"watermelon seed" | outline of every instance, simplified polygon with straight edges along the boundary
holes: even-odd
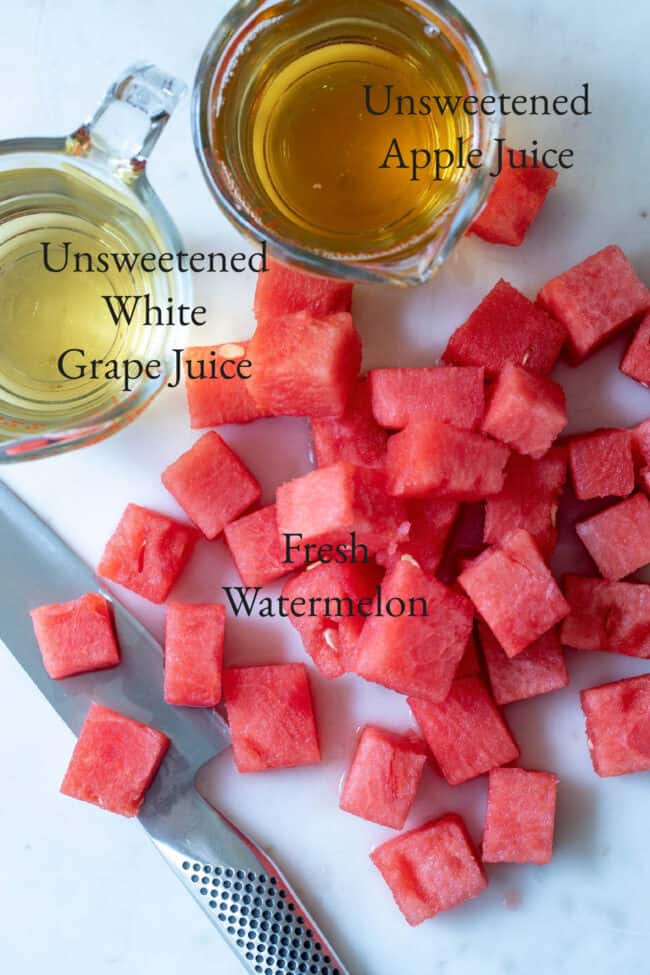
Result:
[[[417,568],[421,568],[420,564],[417,561],[412,555],[406,553],[401,556],[401,560],[407,562],[411,564]]]

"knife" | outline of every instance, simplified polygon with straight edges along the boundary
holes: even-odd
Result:
[[[172,743],[140,810],[139,821],[178,879],[195,899],[249,973],[256,975],[350,975],[341,962],[271,859],[197,793],[194,783],[198,769],[230,744],[227,726],[214,710],[177,708],[163,702],[162,649],[148,631],[107,591],[79,558],[25,503],[0,481],[0,566],[3,583],[0,587],[0,637],[63,720],[78,735],[89,706],[93,700],[149,724],[168,735]],[[45,672],[28,611],[41,604],[67,601],[89,591],[99,591],[112,602],[122,661],[119,667],[56,681]]]

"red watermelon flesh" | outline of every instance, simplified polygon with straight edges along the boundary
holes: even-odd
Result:
[[[163,603],[189,559],[197,539],[197,534],[195,530],[155,511],[133,504],[128,504],[113,534],[107,543],[97,569],[98,575],[121,585],[154,603]]]
[[[650,386],[650,314],[646,314],[634,336],[623,359],[620,367],[622,372],[646,386]]]
[[[650,563],[650,501],[646,495],[637,492],[626,500],[619,502],[578,524],[575,529],[603,576],[608,579],[617,580],[622,579],[644,566]]]
[[[435,575],[441,563],[447,542],[457,518],[460,506],[457,502],[441,500],[435,499],[410,499],[406,504],[407,517],[410,523],[410,530],[408,539],[400,544],[396,551],[389,555],[382,553],[378,556],[378,560],[387,567],[391,566],[404,555],[410,555],[428,575]]]
[[[518,768],[493,769],[489,775],[488,800],[482,846],[482,860],[487,863],[501,862],[546,864],[551,861],[553,844],[558,778],[554,773],[526,770]]]
[[[650,495],[650,467],[645,467],[640,470],[639,475],[639,484],[642,489],[646,492],[646,494]]]
[[[650,770],[650,673],[614,682],[581,691],[581,704],[586,717],[586,728],[589,747],[594,770],[601,777],[617,776],[634,772]]]
[[[545,375],[550,372],[558,358],[566,337],[565,327],[501,278],[468,319],[452,334],[443,356],[444,362],[464,366],[483,366],[491,377],[495,377],[507,362],[513,362],[537,374]]]
[[[487,885],[487,881],[462,819],[457,814],[448,814],[423,826],[385,842],[372,852],[371,859],[382,875],[391,892],[396,903],[409,925],[415,926],[443,911],[449,910],[481,893]]]
[[[356,672],[367,680],[383,685],[403,694],[408,694],[432,701],[441,701],[447,696],[472,630],[473,612],[468,600],[425,574],[407,555],[387,573],[382,586],[383,612],[370,617],[363,628],[357,648]],[[408,610],[402,615],[390,615],[392,605],[398,610],[402,603]]]
[[[550,190],[555,186],[558,176],[555,170],[545,167],[534,167],[529,156],[521,150],[516,156],[517,167],[512,166],[510,153],[514,151],[505,147],[503,166],[494,183],[486,204],[471,225],[468,231],[491,243],[518,246],[522,244],[528,230],[538,214]]]
[[[524,530],[517,530],[504,538],[500,545],[483,554],[461,573],[458,580],[510,658],[515,656],[544,634],[568,614],[569,608],[531,536]]]
[[[594,352],[616,333],[642,316],[650,307],[650,292],[640,280],[620,247],[611,244],[548,282],[540,291],[537,298],[538,304],[564,325],[568,334],[572,361],[577,365]]]
[[[88,711],[60,790],[65,795],[99,806],[104,809],[129,817],[137,815],[144,800],[145,792],[151,784],[170,744],[169,738],[161,732],[126,716],[93,703]]]
[[[249,392],[249,379],[237,374],[236,369],[241,362],[240,372],[250,376],[253,367],[248,356],[248,342],[240,342],[209,346],[187,347],[183,357],[187,369],[191,368],[188,363],[194,364],[192,374],[195,378],[188,377],[185,384],[191,427],[195,429],[215,426],[228,423],[244,423],[269,415],[256,405]],[[226,367],[233,378],[222,379],[218,371],[226,360],[233,360],[234,364]],[[200,369],[207,371],[214,362],[218,378],[212,378],[207,375],[201,376]]]
[[[386,465],[389,492],[395,496],[422,497],[429,495],[450,500],[475,501],[499,492],[503,488],[504,470],[510,452],[505,446],[498,444],[479,433],[458,429],[436,420],[414,420],[402,431],[392,436],[388,443]]]
[[[302,664],[277,664],[266,666],[254,666],[239,668],[225,668],[223,676],[224,698],[232,737],[234,758],[238,770],[243,773],[319,763],[320,751],[310,688],[306,670]]]
[[[483,426],[483,432],[505,443],[518,452],[538,459],[546,453],[567,423],[566,398],[561,386],[544,376],[535,375],[513,363],[506,363],[493,388]]]
[[[459,428],[474,429],[479,428],[484,412],[484,369],[471,367],[439,366],[435,367],[397,368],[384,368],[371,370],[369,376],[372,394],[372,408],[376,421],[383,427],[401,429],[413,420],[429,417],[452,424]]]
[[[208,539],[214,539],[223,531],[226,525],[235,520],[260,499],[261,493],[260,485],[236,454],[214,430],[201,436],[188,451],[183,454],[162,473],[162,482],[179,503],[188,516]]]
[[[292,314],[262,319],[249,345],[250,358],[255,363],[249,382],[249,392],[261,410],[272,415],[323,417],[341,416],[353,391],[361,363],[361,341],[349,313],[343,312],[317,317],[306,310]]]
[[[586,435],[572,438],[569,444],[569,462],[575,494],[578,499],[583,500],[612,496],[625,497],[634,490],[635,476],[632,449],[632,436],[630,431],[621,429],[596,430]]]
[[[352,297],[352,284],[328,278],[319,277],[285,265],[269,258],[267,271],[258,274],[256,286],[254,312],[258,322],[271,318],[306,310],[316,317],[338,312],[350,312]]]
[[[296,613],[290,613],[289,618],[300,634],[305,648],[322,674],[330,680],[354,669],[358,640],[366,619],[359,610],[358,602],[365,599],[368,613],[372,611],[377,586],[381,581],[382,571],[375,564],[321,562],[312,564],[286,582],[282,594],[288,600],[330,599],[330,604],[321,603],[315,604],[316,612],[298,615],[297,610],[303,606],[296,603]]]
[[[559,501],[566,479],[567,467],[566,454],[561,448],[552,448],[544,457],[538,460],[514,454],[510,458],[506,467],[504,486],[500,493],[487,499],[485,510],[484,539],[486,543],[500,543],[511,531],[521,528],[529,532],[545,558],[550,558],[557,541],[556,519]]]
[[[464,677],[477,676],[481,676],[481,667],[478,648],[475,636],[472,632],[469,639],[463,655],[456,670],[455,679]]]
[[[100,593],[88,593],[66,603],[40,606],[30,611],[36,637],[47,673],[54,680],[85,672],[113,667],[119,664],[120,658],[109,602]]]
[[[480,638],[493,695],[497,704],[501,706],[551,692],[568,686],[569,678],[557,629],[550,630],[514,658],[508,657],[486,624],[481,621],[479,625]]]
[[[360,466],[383,469],[388,433],[378,425],[372,413],[369,382],[368,377],[361,377],[355,384],[342,417],[314,418],[310,421],[315,461],[318,467],[327,466],[341,460]]]
[[[636,464],[641,467],[650,466],[650,417],[631,430],[632,435],[633,449]]]
[[[227,525],[224,530],[225,539],[242,581],[245,586],[253,587],[262,586],[283,576],[304,564],[304,549],[291,551],[291,563],[286,562],[286,545],[278,530],[276,505],[272,504],[253,512]]]
[[[455,680],[446,699],[439,703],[409,698],[409,705],[448,785],[457,785],[479,776],[498,766],[507,764],[518,758],[519,751],[500,713],[479,677],[469,677]]]
[[[189,604],[176,602],[168,604],[166,622],[164,656],[164,700],[171,705],[190,707],[216,707],[221,699],[225,617],[225,608],[218,604]]]
[[[422,741],[415,734],[400,735],[367,724],[361,731],[352,762],[343,783],[339,805],[342,810],[375,823],[398,830],[403,828],[415,798],[427,757],[427,750]]]
[[[561,637],[563,643],[576,649],[617,653],[643,658],[650,658],[650,585],[641,583],[617,582],[596,578],[567,575],[564,580],[564,594],[570,606],[570,613],[562,623]]]

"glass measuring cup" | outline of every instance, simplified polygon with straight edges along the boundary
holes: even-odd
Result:
[[[67,137],[8,140],[0,143],[0,293],[6,314],[0,328],[0,463],[53,454],[102,439],[136,418],[165,383],[170,373],[169,328],[119,325],[112,321],[102,300],[103,292],[140,294],[144,287],[161,307],[170,299],[190,304],[190,277],[175,270],[138,279],[136,273],[98,270],[60,273],[66,254],[72,263],[72,244],[95,257],[101,252],[177,253],[183,245],[174,224],[146,178],[146,161],[186,86],[152,64],[133,64],[116,80],[92,118]],[[138,360],[159,360],[160,372],[155,378],[145,373],[126,390],[100,372],[94,377],[66,369],[70,379],[54,369],[54,360],[69,344],[108,359],[128,355]],[[44,266],[42,243],[48,244],[51,270]]]
[[[390,71],[399,72],[399,63],[433,50],[434,44],[457,60],[464,93],[481,98],[498,94],[490,58],[474,29],[447,0],[304,0],[239,0],[217,27],[204,52],[194,84],[192,115],[195,148],[206,180],[216,200],[232,222],[253,238],[267,241],[278,258],[308,270],[345,279],[413,285],[425,281],[443,263],[480,208],[488,192],[501,126],[501,114],[476,114],[467,118],[462,134],[465,151],[481,149],[481,168],[466,167],[453,182],[448,200],[417,226],[405,219],[386,226],[376,228],[376,241],[385,236],[386,244],[374,246],[372,229],[363,240],[352,225],[346,235],[328,240],[324,233],[310,240],[291,219],[291,200],[286,195],[284,213],[267,192],[274,179],[254,164],[271,156],[271,140],[258,139],[256,158],[251,120],[263,104],[267,117],[280,114],[274,94],[285,97],[276,80],[284,73],[288,79],[286,91],[297,87],[296,48],[314,79],[314,91],[333,82],[337,53],[323,71],[328,51],[359,50],[363,39],[394,55]],[[303,120],[309,125],[310,104],[292,103],[303,113],[281,148],[287,166],[284,187],[290,186],[289,159],[298,150],[318,169],[319,155],[327,153],[327,141],[321,138],[317,122],[309,129],[315,145],[298,146]],[[349,147],[374,133],[372,128],[359,129],[359,115],[343,112],[338,130],[334,119],[332,137],[341,137]],[[334,181],[308,180],[304,195],[322,190],[325,204],[320,210],[325,224],[330,188],[335,185]],[[276,201],[283,195],[278,179]],[[418,83],[417,70],[410,78]],[[381,202],[381,189],[374,196]]]

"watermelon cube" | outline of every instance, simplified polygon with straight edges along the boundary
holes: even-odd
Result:
[[[596,773],[602,777],[616,776],[634,772],[650,770],[650,674],[625,679],[581,691],[581,704],[586,717],[586,730],[592,762]]]
[[[507,764],[518,758],[519,750],[505,722],[480,678],[468,677],[455,680],[447,697],[441,703],[409,698],[408,703],[448,785],[458,785],[481,775],[496,767]]]
[[[480,213],[470,226],[468,231],[491,243],[513,246],[521,245],[530,226],[538,214],[550,190],[555,186],[558,176],[555,170],[542,166],[533,166],[529,156],[522,151],[515,155],[516,166],[512,165],[511,153],[515,151],[504,146],[504,156],[502,168],[494,183],[487,201]]]
[[[354,531],[357,543],[365,544],[370,554],[385,550],[389,551],[408,535],[409,524],[405,506],[401,500],[390,497],[386,491],[386,480],[382,471],[356,467],[344,461],[316,470],[279,486],[276,497],[278,526],[281,534],[302,534],[301,545],[327,543],[349,545]]]
[[[512,530],[521,529],[528,531],[546,559],[550,558],[557,541],[557,531],[556,522],[560,496],[565,483],[567,471],[566,453],[561,448],[553,448],[539,460],[514,454],[510,457],[505,470],[505,481],[501,492],[487,499],[485,507],[484,538],[485,543],[499,544]]]
[[[576,527],[577,533],[603,576],[608,579],[617,580],[624,578],[650,562],[650,501],[646,495],[639,492],[624,500],[617,503],[581,522]]]
[[[457,502],[434,499],[409,499],[406,503],[406,511],[410,527],[408,539],[400,543],[395,552],[384,558],[382,554],[377,557],[387,568],[391,566],[404,555],[410,555],[428,575],[435,575],[441,563],[447,542],[457,518],[460,506]]]
[[[350,312],[352,297],[352,285],[346,282],[316,276],[286,265],[269,258],[267,270],[258,275],[255,294],[254,313],[258,322],[283,315],[306,310],[317,317],[338,312]]]
[[[506,536],[501,543],[477,558],[459,577],[458,581],[494,634],[508,656],[513,657],[529,646],[568,614],[569,608],[530,534],[521,528]]]
[[[356,672],[367,680],[383,685],[401,693],[436,702],[441,701],[447,696],[472,630],[473,614],[471,604],[465,598],[424,573],[407,555],[387,573],[382,585],[382,606],[365,622],[357,648]]]
[[[224,669],[223,692],[232,738],[235,763],[240,773],[263,771],[274,768],[291,767],[313,764],[320,762],[320,751],[309,683],[305,667],[300,663]]]
[[[650,387],[650,314],[646,314],[634,336],[622,361],[620,368],[623,373],[645,385]]]
[[[168,737],[162,732],[93,702],[88,711],[60,790],[65,795],[99,806],[104,809],[129,817],[137,815],[142,805],[146,791],[151,784],[170,744]]]
[[[30,611],[35,634],[47,673],[52,679],[59,679],[80,673],[113,667],[119,664],[120,658],[109,603],[100,593],[88,593],[63,604],[43,605]]]
[[[632,436],[630,431],[621,429],[596,430],[586,435],[572,438],[569,443],[569,461],[574,490],[577,498],[581,500],[611,496],[626,497],[634,490],[635,476],[632,449]]]
[[[394,829],[402,829],[413,804],[427,758],[427,750],[422,741],[415,734],[400,735],[367,724],[361,731],[352,762],[342,786],[339,805],[342,810],[370,821]]]
[[[490,376],[496,377],[506,363],[513,362],[536,374],[545,375],[550,372],[558,358],[566,337],[565,327],[501,278],[464,323],[453,333],[443,355],[444,362],[464,366],[483,366]]]
[[[340,460],[346,461],[357,466],[376,468],[383,468],[388,434],[375,420],[372,413],[369,381],[367,377],[361,377],[354,385],[344,413],[341,417],[314,418],[310,421],[315,462],[318,467],[328,466]]]
[[[500,373],[493,388],[483,425],[483,432],[507,444],[519,453],[538,459],[546,453],[567,423],[566,398],[561,386],[545,376],[538,376],[513,363],[507,363]]]
[[[552,857],[558,777],[553,773],[512,768],[493,769],[489,775],[487,810],[482,845],[482,862],[532,863],[542,865],[550,862]]]
[[[561,637],[564,644],[579,650],[611,652],[642,658],[650,659],[650,585],[630,582],[613,582],[605,579],[567,575],[564,580],[564,593],[570,607],[570,613],[562,622]]]
[[[215,431],[210,431],[199,438],[192,447],[166,468],[162,475],[162,483],[174,497],[192,521],[208,539],[213,539],[222,533],[226,525],[235,520],[260,499],[261,493],[260,485],[236,454]]]
[[[289,619],[300,634],[305,648],[322,674],[331,680],[355,668],[358,640],[367,616],[372,612],[377,587],[381,581],[382,570],[372,563],[320,562],[311,564],[286,582],[282,594],[287,602]]]
[[[538,304],[556,318],[567,330],[572,361],[577,364],[583,361],[619,331],[640,318],[650,307],[650,292],[639,279],[620,247],[611,244],[547,283],[540,291],[537,298]]]
[[[361,366],[361,341],[348,312],[316,316],[306,310],[292,314],[262,319],[250,343],[249,350],[254,366],[249,383],[249,391],[260,409],[272,415],[326,417],[343,415]]]
[[[438,367],[384,368],[371,370],[369,374],[372,397],[372,409],[376,420],[383,428],[402,429],[414,419],[431,418],[452,424],[459,428],[474,429],[479,428],[484,412],[484,369],[473,367],[439,366]]]
[[[195,530],[155,511],[133,504],[128,504],[113,534],[107,543],[97,569],[98,575],[121,585],[154,603],[163,603],[189,559],[197,539]]]
[[[268,415],[254,401],[249,392],[249,379],[253,367],[248,355],[248,342],[209,346],[187,347],[183,356],[187,378],[185,384],[191,428],[210,427],[228,423],[245,423]],[[225,371],[229,378],[222,378],[221,370]],[[211,378],[213,370],[216,378]]]
[[[568,686],[569,678],[557,629],[550,630],[515,657],[511,658],[506,654],[486,624],[481,621],[479,625],[480,638],[494,700],[500,706],[542,695]]]
[[[215,707],[221,701],[225,616],[225,608],[218,604],[188,604],[175,602],[168,604],[166,622],[164,653],[164,699],[168,704],[189,707]]]
[[[283,576],[304,563],[304,549],[291,552],[291,563],[286,562],[286,545],[278,530],[276,504],[261,508],[227,525],[224,530],[225,539],[244,586],[253,587],[262,586]]]
[[[396,903],[409,925],[415,926],[443,911],[449,910],[481,893],[488,884],[461,816],[449,814],[381,844],[371,854],[371,859],[382,875],[391,892]]]
[[[475,501],[499,492],[503,486],[505,466],[510,452],[505,446],[498,444],[479,433],[455,428],[438,420],[413,420],[404,430],[391,437],[388,442],[386,465],[389,492],[395,496],[420,497],[430,495],[451,500]]]
[[[464,677],[477,676],[481,676],[481,666],[476,638],[472,632],[469,639],[463,655],[456,670],[455,679]]]

